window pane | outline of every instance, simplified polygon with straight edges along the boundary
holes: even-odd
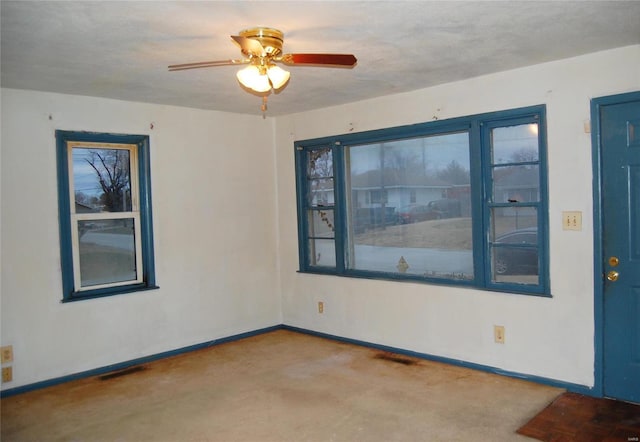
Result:
[[[309,181],[308,188],[309,193],[307,197],[308,204],[314,206],[334,206],[334,183],[333,178],[321,178],[319,179],[313,179]]]
[[[496,128],[492,130],[491,143],[492,163],[496,164],[530,162],[537,162],[539,149],[538,142],[538,123],[527,124],[514,126]]]
[[[533,228],[537,231],[537,211],[535,207],[500,207],[491,209],[491,234],[490,241],[497,242],[499,238],[510,233],[524,229]]]
[[[132,210],[131,195],[130,154],[129,150],[123,149],[93,148],[73,148],[73,183],[75,195],[75,213],[108,212],[127,212]]]
[[[310,266],[319,267],[336,267],[335,252],[335,243],[333,240],[317,239],[310,239],[308,248],[309,254],[308,258]]]
[[[78,221],[79,250],[81,281],[81,287],[136,280],[134,218],[116,219],[86,220]]]
[[[528,284],[539,284],[538,236],[537,215],[535,208],[529,207],[509,207],[492,209],[491,224],[492,228],[491,243],[491,273],[493,282]]]
[[[535,285],[539,284],[538,251],[537,247],[521,248],[492,248],[492,282],[497,283],[505,283],[528,284]]]
[[[350,231],[348,268],[354,269],[458,279],[471,279],[473,275],[472,240],[470,198],[470,174],[468,132],[455,133],[350,147],[347,152],[350,169],[348,178],[350,197]]]
[[[307,176],[311,178],[324,177],[333,177],[333,160],[331,148],[315,149],[308,152]]]
[[[395,207],[371,207],[367,208],[361,208],[355,209],[351,219],[353,230],[358,234],[370,229],[375,229],[386,226],[394,225],[398,224],[398,214],[396,211]]]
[[[527,165],[525,166],[501,166],[493,168],[493,201],[499,203],[514,202],[538,202],[540,198],[539,185],[539,167],[536,165]]]
[[[334,210],[309,210],[309,237],[319,238],[325,238],[329,239],[334,238]]]

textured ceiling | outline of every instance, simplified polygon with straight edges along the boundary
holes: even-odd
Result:
[[[354,69],[336,69],[313,67],[291,67],[292,79],[280,93],[270,95],[268,115],[278,115],[315,109],[428,87],[434,85],[606,49],[640,43],[640,1],[442,1],[340,1],[295,1],[279,2],[257,1],[1,1],[1,87],[58,92],[260,115],[261,99],[242,90],[235,79],[237,65],[176,72],[166,70],[169,64],[237,58],[242,54],[229,36],[249,27],[268,26],[285,32],[284,52],[320,52],[353,53],[359,60]]]

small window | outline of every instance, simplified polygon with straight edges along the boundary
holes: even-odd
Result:
[[[547,248],[545,106],[533,107],[360,133],[353,133],[295,143],[299,210],[300,268],[303,272],[326,273],[343,276],[415,281],[477,287],[511,292],[549,295]]]
[[[523,285],[538,285],[540,275],[538,235],[540,225],[539,214],[541,206],[539,126],[538,122],[524,122],[519,125],[517,119],[514,124],[506,126],[504,122],[491,123],[487,125],[489,156],[487,174],[491,184],[488,188],[490,197],[487,205],[490,221],[491,283],[511,283]]]
[[[155,287],[151,222],[151,207],[148,153],[148,136],[139,136],[57,131],[58,174],[61,248],[63,279],[63,300],[68,301],[110,295]]]
[[[333,165],[333,155],[331,149],[319,149],[314,151],[307,157],[306,168],[306,186],[307,192],[304,205],[306,214],[308,235],[305,260],[310,266],[335,267],[335,244],[334,229],[335,217]]]

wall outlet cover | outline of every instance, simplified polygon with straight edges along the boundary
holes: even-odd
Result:
[[[6,345],[8,346],[4,346],[0,347],[0,354],[1,362],[2,364],[12,362],[13,360],[13,350],[12,345]]]

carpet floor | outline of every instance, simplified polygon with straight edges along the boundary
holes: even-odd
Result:
[[[465,368],[390,353],[285,330],[268,333],[153,362],[108,375],[83,379],[1,399],[1,438],[2,442],[45,441],[178,441],[350,441],[505,441],[532,440],[515,432],[561,393],[561,389]]]

